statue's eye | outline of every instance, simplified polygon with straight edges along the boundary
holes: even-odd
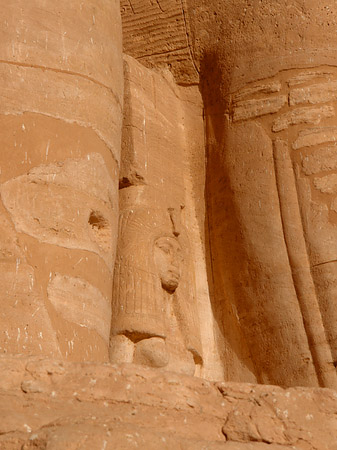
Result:
[[[165,245],[159,245],[159,248],[164,252],[167,254],[171,253],[170,252],[170,250],[169,246]]]

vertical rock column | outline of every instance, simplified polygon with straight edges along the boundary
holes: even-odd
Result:
[[[0,195],[0,268],[0,352],[52,355],[74,360],[107,360],[110,325],[110,306],[118,214],[117,184],[120,146],[123,85],[120,14],[118,1],[88,0],[84,1],[14,0],[0,8],[0,75],[1,79],[0,126]]]

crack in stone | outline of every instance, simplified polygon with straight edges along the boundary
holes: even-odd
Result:
[[[337,259],[333,260],[332,260],[316,264],[311,266],[312,268],[320,266],[327,264],[328,264],[332,263],[337,262]]]

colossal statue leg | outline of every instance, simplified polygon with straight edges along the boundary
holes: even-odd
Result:
[[[0,352],[50,355],[76,360],[107,360],[110,326],[111,294],[118,215],[117,179],[120,147],[123,85],[119,2],[95,0],[85,1],[31,1],[15,0],[3,5],[1,12],[1,40],[0,44],[1,98],[0,124],[1,130],[1,204],[0,208],[1,238],[1,277]]]
[[[336,74],[335,37],[331,25],[336,20],[337,11],[333,1],[323,6],[317,2],[250,2],[246,1],[212,2],[189,0],[189,15],[193,37],[195,61],[199,67],[206,114],[209,168],[207,184],[208,219],[210,230],[210,250],[213,263],[214,299],[215,312],[220,320],[225,317],[226,302],[235,308],[240,329],[247,338],[258,381],[290,385],[298,384],[336,387],[336,375],[334,365],[336,358],[335,292],[337,280],[335,242],[336,225],[334,205],[336,166],[333,146],[337,136],[335,126]]]

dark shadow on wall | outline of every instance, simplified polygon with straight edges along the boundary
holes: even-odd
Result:
[[[221,100],[226,97],[223,84],[223,77],[220,70],[216,53],[209,53],[204,58],[201,64],[201,83],[200,88],[205,110],[204,118],[205,122],[206,146],[206,173],[205,188],[206,216],[205,231],[207,275],[213,313],[217,326],[216,335],[224,370],[224,379],[230,381],[248,382],[259,381],[257,371],[254,365],[240,322],[240,301],[244,296],[240,291],[245,288],[241,283],[244,278],[242,274],[249,272],[242,247],[242,235],[228,175],[228,162],[226,158],[225,138],[226,130],[226,117],[230,112],[230,105]]]

